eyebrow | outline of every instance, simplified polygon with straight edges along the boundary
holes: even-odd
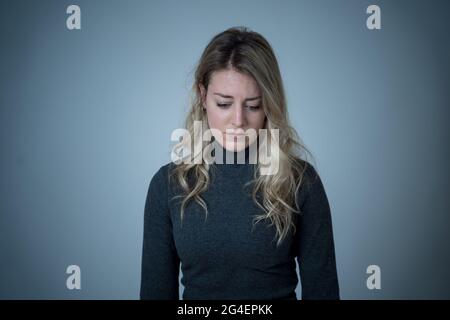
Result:
[[[212,93],[215,95],[222,96],[220,97],[227,98],[231,98],[232,100],[233,96],[221,94],[222,93]],[[260,96],[255,96],[257,97],[253,97],[245,99],[244,101],[248,101],[260,99],[262,97]]]

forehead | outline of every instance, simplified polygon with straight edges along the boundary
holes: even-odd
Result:
[[[210,81],[209,86],[212,92],[219,92],[222,94],[238,97],[241,96],[245,98],[247,96],[255,96],[260,94],[259,88],[254,78],[250,76],[236,71],[232,69],[223,70],[214,72],[211,77]]]

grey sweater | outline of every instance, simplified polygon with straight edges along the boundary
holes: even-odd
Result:
[[[296,270],[296,259],[299,265],[302,294],[302,299],[339,299],[339,292],[330,208],[322,182],[314,168],[306,162],[305,181],[299,190],[298,203],[302,214],[295,216],[296,232],[291,231],[286,239],[277,248],[274,227],[266,220],[253,224],[253,216],[262,214],[262,210],[251,199],[251,187],[243,185],[253,178],[255,165],[248,163],[248,155],[246,164],[213,164],[210,168],[211,183],[209,189],[201,195],[208,207],[208,216],[200,205],[193,201],[186,207],[183,223],[180,219],[181,198],[171,199],[182,191],[167,175],[175,164],[169,163],[161,167],[152,178],[148,190],[145,206],[140,299],[179,299],[179,270],[181,262],[182,275],[181,282],[184,286],[183,299],[297,299],[295,291],[298,281]]]

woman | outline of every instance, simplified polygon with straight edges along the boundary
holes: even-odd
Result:
[[[276,58],[269,43],[259,34],[244,28],[231,28],[215,36],[206,47],[197,66],[193,88],[194,97],[186,122],[186,135],[178,146],[188,150],[182,161],[167,163],[153,176],[148,191],[145,208],[141,287],[140,299],[179,299],[179,265],[183,274],[181,282],[184,286],[183,299],[297,299],[295,291],[298,281],[296,270],[296,258],[299,265],[303,299],[339,299],[339,292],[330,209],[325,190],[316,171],[301,155],[307,151],[289,123],[282,81]],[[261,155],[261,145],[271,145],[271,167],[276,169],[262,175],[263,163],[252,161],[254,145]],[[206,141],[195,129],[196,123],[212,132],[211,141]],[[205,149],[214,144],[213,162],[205,161]],[[242,134],[248,130],[259,132],[266,129],[266,134],[249,135],[249,139],[242,139]],[[235,160],[232,164],[226,163],[230,158]],[[245,163],[236,163],[239,157]]]

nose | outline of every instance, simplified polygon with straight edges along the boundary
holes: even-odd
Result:
[[[236,127],[240,127],[244,125],[245,121],[245,117],[243,108],[241,106],[237,106],[234,111],[233,116],[233,122],[232,124]]]

